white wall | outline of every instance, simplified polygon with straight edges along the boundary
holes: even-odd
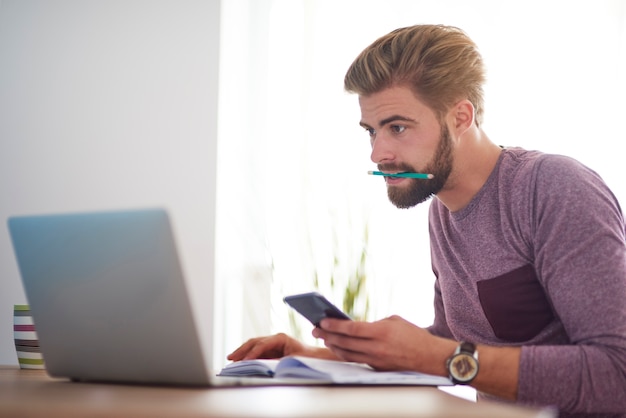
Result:
[[[208,278],[214,270],[213,239],[214,235],[219,33],[220,1],[166,0],[123,0],[101,1],[64,0],[0,0],[0,364],[17,364],[12,335],[12,304],[26,303],[8,235],[5,218],[15,214],[38,213],[162,206],[168,208],[173,217],[184,268],[191,282],[196,311],[205,319],[213,289]],[[209,337],[210,325],[201,323],[205,339]]]
[[[626,108],[626,1],[620,0],[532,0],[495,2],[491,0],[345,0],[227,0],[223,9],[233,9],[222,23],[228,32],[230,48],[223,51],[221,84],[227,82],[228,92],[220,106],[220,115],[229,114],[229,121],[220,128],[228,138],[228,145],[220,148],[220,165],[239,169],[229,176],[232,216],[242,220],[240,229],[231,228],[229,238],[246,251],[225,251],[219,262],[233,266],[256,266],[265,261],[271,267],[272,331],[294,332],[288,320],[289,309],[280,301],[283,295],[312,289],[314,270],[328,283],[335,247],[346,250],[359,246],[364,223],[369,224],[368,279],[372,320],[396,313],[419,325],[430,325],[433,315],[433,277],[430,258],[426,205],[400,211],[388,202],[383,181],[364,174],[371,169],[369,138],[358,124],[360,114],[356,96],[343,93],[343,74],[359,52],[377,38],[395,28],[420,23],[443,23],[462,27],[477,43],[487,65],[485,131],[495,143],[570,155],[598,171],[624,205],[626,198],[622,154],[616,151],[624,138],[622,123]],[[233,348],[244,338],[266,333],[266,321],[252,331],[235,327],[243,313],[252,312],[251,303],[230,299],[228,345]],[[248,290],[245,272],[233,272],[224,284],[235,297]],[[341,296],[324,287],[323,292],[335,302],[341,303]],[[310,324],[300,321],[303,336],[310,339]],[[254,306],[265,299],[257,297]]]

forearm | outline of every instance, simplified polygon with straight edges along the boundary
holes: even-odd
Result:
[[[496,396],[503,399],[515,401],[517,397],[521,348],[517,347],[495,347],[479,345],[477,349],[479,354],[479,370],[478,374],[472,383],[473,387],[482,392]]]
[[[478,390],[506,400],[516,400],[518,387],[519,368],[521,352],[520,347],[497,347],[477,345],[479,365],[479,371],[471,386]],[[439,337],[434,337],[430,358],[419,367],[423,372],[448,377],[446,361],[454,352],[459,343],[453,340]]]

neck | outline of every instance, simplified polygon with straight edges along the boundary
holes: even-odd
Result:
[[[467,131],[455,141],[454,158],[454,167],[443,189],[436,196],[452,213],[462,209],[467,205],[483,186],[496,165],[502,149],[498,145],[494,144],[480,128],[474,127]]]

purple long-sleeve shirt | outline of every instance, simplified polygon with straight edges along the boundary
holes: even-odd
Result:
[[[616,198],[597,174],[570,158],[513,148],[503,150],[496,166],[484,186],[464,209],[451,213],[437,198],[432,201],[429,218],[433,270],[437,278],[435,288],[435,321],[429,329],[433,334],[495,346],[522,346],[518,391],[518,403],[558,407],[561,417],[626,416],[626,244],[624,219]]]

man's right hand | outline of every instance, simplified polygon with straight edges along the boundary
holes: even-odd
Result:
[[[305,345],[297,340],[283,333],[279,333],[271,336],[259,337],[250,339],[226,357],[229,360],[234,361],[254,359],[261,359],[278,358],[291,355],[295,355],[331,359],[337,359],[337,357],[325,348],[316,347]]]

